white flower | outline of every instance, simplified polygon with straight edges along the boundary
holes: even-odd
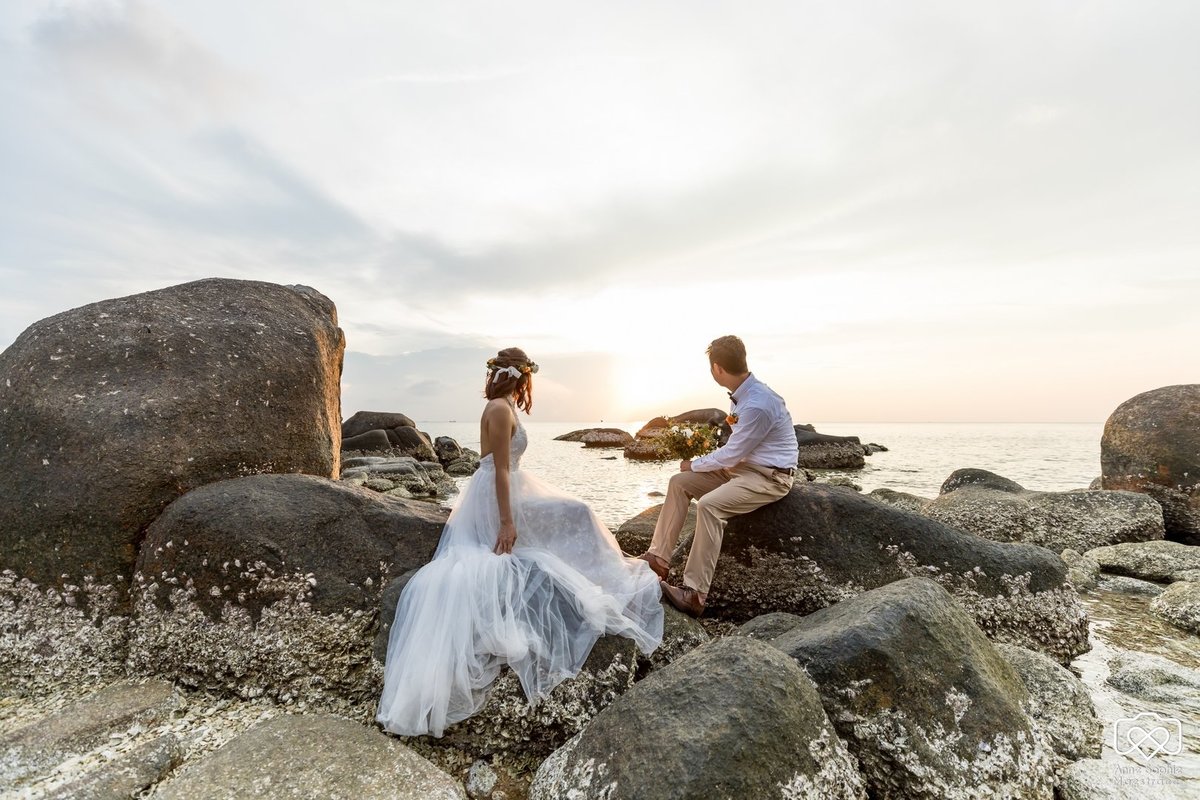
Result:
[[[684,436],[689,436],[693,435],[693,430],[690,428],[685,428],[682,432]]]

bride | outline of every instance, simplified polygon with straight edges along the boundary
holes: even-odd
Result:
[[[503,664],[516,672],[529,703],[535,704],[563,680],[577,675],[598,637],[614,633],[632,638],[643,652],[651,653],[661,641],[663,621],[659,581],[646,562],[624,556],[613,536],[586,505],[521,470],[518,464],[528,442],[516,409],[529,413],[532,403],[532,375],[539,369],[520,348],[508,348],[489,360],[485,392],[488,402],[481,417],[481,462],[445,525],[435,556],[412,577],[401,594],[389,640],[382,695],[376,719],[386,730],[403,735],[442,735],[445,728],[480,711]]]

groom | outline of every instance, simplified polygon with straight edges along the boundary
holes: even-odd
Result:
[[[792,420],[783,399],[748,371],[744,344],[737,336],[723,336],[713,341],[707,349],[713,379],[730,392],[732,433],[726,445],[709,454],[680,464],[680,472],[670,479],[666,499],[657,523],[650,548],[640,556],[660,578],[664,597],[676,608],[695,617],[702,614],[728,520],[782,498],[791,490],[798,458],[798,444]],[[695,535],[683,575],[683,589],[665,583],[671,559],[692,498],[698,499]]]

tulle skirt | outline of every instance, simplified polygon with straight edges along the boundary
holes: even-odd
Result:
[[[651,653],[661,641],[663,617],[658,579],[644,561],[625,557],[613,536],[586,505],[519,469],[510,471],[510,494],[518,539],[511,555],[492,553],[499,526],[494,467],[490,457],[485,457],[446,524],[435,557],[412,577],[401,594],[390,635],[383,690],[376,721],[396,734],[441,736],[445,728],[476,713],[485,703],[492,684],[506,663],[516,674],[530,703],[535,704],[564,679],[577,675],[598,637],[615,633],[632,638],[643,652]]]

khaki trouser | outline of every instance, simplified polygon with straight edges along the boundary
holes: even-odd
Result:
[[[698,500],[696,531],[684,572],[683,583],[703,594],[708,592],[719,556],[726,522],[734,516],[746,513],[781,498],[791,490],[794,479],[790,474],[743,463],[730,469],[707,472],[680,472],[670,479],[666,497],[648,552],[670,563],[692,498]]]

